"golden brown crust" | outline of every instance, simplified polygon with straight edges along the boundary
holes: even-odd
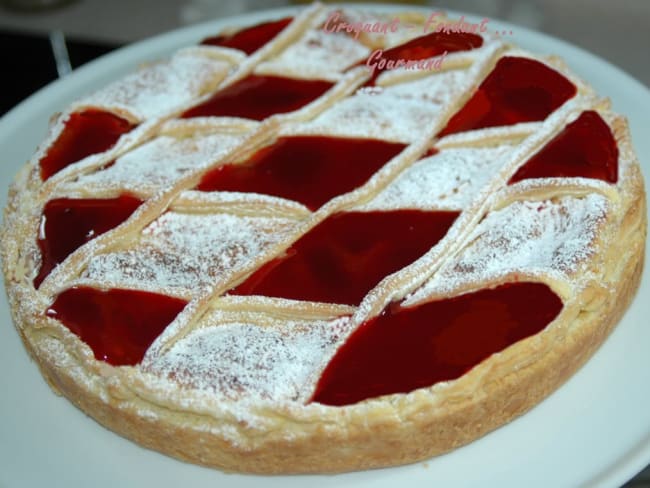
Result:
[[[645,228],[642,224],[635,232],[636,238],[627,259],[620,261],[617,280],[620,286],[618,293],[609,295],[597,310],[581,312],[573,322],[561,343],[545,349],[545,355],[532,361],[525,367],[482,383],[480,391],[459,402],[434,408],[426,401],[419,402],[415,394],[407,416],[399,418],[391,414],[384,418],[370,417],[363,423],[354,423],[342,428],[327,429],[328,418],[321,419],[323,425],[304,438],[288,441],[275,439],[250,449],[240,449],[220,436],[188,427],[182,415],[176,412],[154,407],[156,419],[142,414],[128,402],[120,402],[116,397],[104,402],[75,377],[68,368],[58,368],[42,353],[35,356],[47,381],[81,409],[110,429],[145,446],[184,460],[234,471],[260,473],[339,472],[415,462],[468,443],[526,412],[565,382],[598,348],[621,318],[638,287],[643,267],[643,240]],[[464,380],[471,381],[470,374]],[[386,404],[385,410],[393,410]],[[500,369],[509,368],[501,364]]]
[[[189,174],[147,201],[145,208],[126,223],[76,251],[50,275],[37,292],[30,283],[40,261],[35,242],[42,205],[54,195],[65,194],[66,182],[100,167],[108,156],[68,170],[42,186],[37,176],[38,153],[11,187],[0,243],[5,283],[14,322],[25,346],[51,387],[106,427],[145,446],[184,460],[230,471],[258,473],[330,473],[410,463],[442,453],[472,441],[528,411],[567,380],[595,352],[621,318],[637,290],[643,268],[647,221],[643,182],[624,119],[609,112],[607,103],[592,97],[590,88],[574,79],[582,94],[574,106],[565,107],[543,124],[522,125],[509,132],[497,130],[445,138],[440,147],[493,147],[504,141],[522,147],[486,187],[492,190],[466,207],[458,230],[419,261],[387,278],[370,293],[359,309],[343,305],[280,303],[258,299],[247,302],[218,298],[227,287],[241,280],[285,244],[275,246],[220,287],[187,296],[192,299],[187,318],[165,333],[155,346],[163,351],[189,333],[212,308],[241,319],[266,314],[271,318],[257,321],[261,328],[298,317],[317,319],[353,314],[352,321],[362,322],[392,301],[409,295],[466,247],[469,234],[488,213],[520,201],[540,201],[599,194],[607,199],[607,212],[596,228],[591,253],[568,278],[549,273],[496,276],[458,286],[453,295],[527,276],[548,284],[564,301],[564,310],[544,331],[491,356],[462,377],[405,394],[388,395],[340,408],[296,402],[233,401],[180,385],[137,367],[114,367],[94,359],[91,350],[59,322],[43,314],[55,295],[76,280],[93,255],[130,245],[140,230],[168,208],[204,212],[226,212],[240,216],[274,214],[301,222],[303,233],[332,212],[365,204],[419,156],[445,121],[444,117],[373,181],[313,214],[292,203],[247,200],[201,201],[185,189],[194,187],[203,170]],[[541,181],[504,188],[505,182],[527,158],[584,109],[597,109],[612,129],[620,150],[621,178],[615,186],[592,181]],[[228,128],[247,134],[246,141],[222,157],[240,159],[278,135],[278,129],[307,119],[350,93],[363,78],[357,71],[341,81],[330,97],[297,114],[261,123]],[[198,128],[190,123],[158,121],[141,134],[147,141],[156,130],[183,137]],[[261,60],[307,28],[309,19],[306,14],[278,44],[257,56]],[[494,49],[475,70],[474,84],[494,63],[499,51]],[[225,84],[249,73],[255,66],[251,62]],[[461,103],[468,94],[461,94],[455,103]]]

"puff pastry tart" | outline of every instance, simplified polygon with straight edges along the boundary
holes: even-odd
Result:
[[[487,34],[436,29],[427,13],[384,14],[314,5],[292,16],[218,33],[80,99],[53,118],[48,136],[12,186],[1,237],[4,275],[16,328],[51,387],[106,427],[145,446],[191,462],[231,471],[265,473],[338,472],[415,462],[466,444],[527,411],[564,382],[603,342],[631,301],[641,275],[646,228],[644,185],[625,121],[558,59],[530,54]],[[350,30],[369,21],[401,28]]]

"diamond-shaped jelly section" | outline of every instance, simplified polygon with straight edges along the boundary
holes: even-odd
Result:
[[[469,33],[456,33],[435,32],[415,38],[407,42],[384,51],[375,51],[368,60],[357,64],[373,66],[373,75],[366,85],[373,85],[376,79],[384,70],[396,68],[396,64],[405,65],[409,61],[417,61],[429,59],[449,53],[472,50],[483,46],[483,40],[481,36]]]
[[[115,366],[138,364],[151,344],[174,319],[186,305],[185,300],[148,292],[119,289],[111,289],[104,291],[88,287],[74,287],[60,293],[47,311],[47,315],[60,321],[92,349],[96,359],[104,361]]]
[[[37,242],[41,252],[42,264],[38,274],[34,281],[34,286],[39,287],[41,283],[54,267],[60,263],[70,254],[83,244],[112,229],[123,222],[141,205],[142,201],[129,195],[124,194],[116,198],[108,199],[77,199],[63,198],[51,200],[46,203],[41,218],[39,234]]]
[[[450,120],[440,136],[466,131],[498,126],[512,125],[517,123],[543,120],[566,101],[576,95],[577,89],[571,82],[558,72],[538,61],[527,58],[507,56],[500,59],[493,70],[486,78],[469,100]]]
[[[573,122],[568,125],[520,168],[508,183],[512,183],[531,178],[556,177],[583,177],[603,180],[612,183],[616,183],[618,176],[618,146],[610,128],[596,111],[585,111]]]
[[[232,48],[240,50],[249,55],[256,51],[278,35],[282,30],[290,24],[293,19],[292,16],[275,21],[263,23],[240,30],[232,34],[226,35],[220,35],[204,39],[200,44],[207,45]]]
[[[493,289],[487,289],[410,308],[403,308],[398,305],[389,306],[378,316],[362,324],[339,350],[324,370],[311,401],[331,405],[348,405],[370,398],[396,393],[405,393],[440,382],[458,378],[488,357],[527,337],[539,333],[559,314],[563,306],[562,301],[547,285],[522,282],[502,285]]]
[[[196,189],[203,191],[218,191],[249,192],[275,196],[299,202],[314,210],[336,196],[353,190],[362,185],[378,170],[407,146],[403,144],[367,139],[338,138],[318,136],[280,137],[275,143],[259,150],[245,162],[219,166],[205,175]]]
[[[277,76],[265,76],[252,74],[218,91],[206,101],[184,112],[182,117],[187,118],[212,116],[231,117],[238,117],[260,121],[274,114],[291,112],[299,109],[321,96],[333,86],[331,82],[320,80],[296,79]]]
[[[91,155],[103,152],[111,148],[122,135],[132,130],[135,126],[114,114],[97,110],[87,110],[70,114],[60,134],[40,161],[40,172],[42,180],[46,180],[69,165]]]
[[[385,277],[411,263],[423,255],[443,237],[458,216],[458,212],[426,212],[415,210],[398,210],[386,212],[350,212],[334,214],[315,227],[291,246],[284,255],[266,264],[230,293],[240,295],[260,295],[300,300],[354,305],[358,305],[365,295]]]

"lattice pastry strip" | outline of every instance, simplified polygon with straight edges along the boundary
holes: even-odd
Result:
[[[289,219],[228,214],[182,213],[169,210],[144,228],[137,241],[123,244],[122,249],[92,256],[80,278],[80,282],[90,281],[112,287],[143,289],[189,298],[208,288],[223,288],[262,255],[268,254],[268,248],[284,240],[295,232],[298,222]]]
[[[184,49],[176,53],[168,60],[141,67],[139,70],[72,104],[71,110],[76,112],[88,109],[99,109],[114,113],[132,122],[140,122],[151,119],[169,116],[188,103],[217,88],[231,70],[235,68],[239,60],[217,55],[205,48],[195,47]]]
[[[461,258],[453,259],[442,266],[426,284],[404,302],[405,306],[437,298],[451,296],[470,290],[513,278],[520,279],[526,278],[552,283],[555,290],[562,293],[568,303],[572,297],[565,292],[567,283],[579,289],[578,283],[571,282],[572,276],[587,263],[594,253],[593,242],[600,230],[607,213],[607,198],[592,193],[582,197],[558,197],[558,201],[534,202],[520,201],[488,214],[475,229],[469,239],[472,244],[460,252]],[[160,360],[159,371],[168,374],[172,371],[185,370],[187,355],[177,352],[196,346],[195,340],[204,348],[208,332],[202,329],[199,334],[190,333],[180,340],[182,345],[168,347],[169,355]],[[403,181],[408,181],[409,171],[413,169],[419,170],[417,163],[394,181],[394,188],[404,187]],[[283,352],[277,352],[277,356],[270,353],[266,357],[277,359],[277,370],[272,366],[267,366],[267,370],[279,372]],[[480,149],[471,148],[464,151],[473,153],[474,158],[482,153]],[[419,164],[430,163],[438,155],[421,160]],[[212,331],[213,336],[219,336],[223,331],[217,328]],[[203,387],[216,388],[214,384],[207,380]],[[262,388],[267,388],[270,377],[266,376]],[[357,321],[365,319],[363,313],[354,317]],[[585,279],[590,278],[583,268],[581,276]],[[313,391],[313,385],[305,384],[303,388]],[[511,222],[520,223],[520,226],[506,227]],[[462,155],[464,150],[447,150]],[[512,149],[508,147],[505,154],[511,154]],[[232,329],[238,327],[230,324],[228,331]],[[206,354],[207,358],[219,355]],[[473,252],[473,246],[479,251]]]
[[[155,155],[158,149],[156,143],[159,140],[155,140],[133,152],[131,157],[134,162],[132,165],[135,169],[139,163],[146,168],[145,164],[149,162],[146,157],[143,157],[138,153],[144,152],[145,156],[149,156],[153,167],[158,167],[162,166],[159,164]],[[103,174],[100,172],[85,178],[81,178],[79,183],[85,185],[97,178],[97,175]],[[166,151],[168,139],[163,136],[160,140],[159,144],[162,145],[162,151],[159,151],[167,156]],[[112,168],[120,166],[121,162],[119,159],[115,165],[105,170],[109,177]],[[153,148],[154,157],[152,158],[148,152],[149,147]],[[208,149],[211,141],[207,140],[204,142],[208,144]],[[185,146],[181,144],[179,144],[181,151]],[[121,165],[128,168],[128,162]],[[221,141],[217,137],[216,142]],[[137,170],[142,171],[143,167]],[[204,134],[203,137],[206,139],[207,139]],[[125,172],[123,168],[121,172]],[[192,144],[190,141],[188,144]],[[199,156],[201,153],[199,150]]]
[[[611,213],[620,214],[620,207],[637,207],[639,203],[633,195],[638,195],[640,178],[636,158],[629,149],[629,133],[621,120],[611,115],[598,100],[588,99],[568,104],[546,120],[539,129],[520,142],[483,188],[475,187],[472,191],[475,196],[471,203],[460,216],[456,227],[462,229],[459,233],[447,236],[429,253],[369,295],[362,307],[371,315],[379,313],[387,301],[402,297],[422,284],[422,278],[436,270],[449,252],[456,252],[459,244],[475,238],[472,233],[480,224],[490,209],[496,210],[507,202],[529,198],[536,200],[552,199],[564,195],[583,196],[598,193],[617,208]],[[553,176],[555,158],[575,158],[575,151],[584,154],[583,165],[588,158],[616,161],[617,179],[613,182],[607,182],[605,175],[582,177],[577,174],[560,178]],[[585,114],[592,116],[590,120],[597,119],[598,128],[609,131],[609,147],[620,147],[620,153],[611,154],[605,142],[600,154],[591,152],[589,135],[579,133]],[[548,164],[549,177],[531,175],[519,181],[513,181],[520,169],[541,161]],[[582,136],[582,149],[563,149],[564,141],[570,137],[573,145]],[[484,144],[494,139],[490,130],[484,132]],[[590,172],[590,166],[575,166],[580,170]],[[611,129],[605,129],[607,123],[611,124]],[[477,143],[476,138],[472,143],[473,148]],[[600,134],[605,141],[607,134]]]
[[[595,279],[583,269],[594,253],[593,244],[608,213],[608,200],[600,195],[592,193],[582,197],[569,196],[539,201],[515,201],[500,209],[488,213],[470,235],[468,246],[458,252],[458,256],[445,263],[426,283],[409,297],[406,303],[413,304],[437,296],[451,295],[505,279],[531,279],[548,280],[557,290],[564,289],[568,285],[580,289],[580,284],[574,281],[577,276],[584,280]]]
[[[114,262],[122,260],[122,265],[127,261],[135,256],[139,256],[140,265],[139,270],[141,271],[146,268],[145,264],[151,260],[146,258],[146,245],[145,247],[144,254],[137,254],[128,256],[128,250],[126,257],[124,254],[120,255],[119,253],[110,255],[108,257],[110,261]],[[78,285],[83,284],[89,284],[93,282],[88,280],[88,278],[92,279],[94,278],[96,283],[98,276],[93,276],[93,272],[97,271],[95,260],[91,260],[89,269],[80,281],[74,282]],[[189,253],[187,248],[185,248],[180,252],[176,249],[173,250],[166,246],[167,247],[165,255],[168,262],[174,262],[174,255],[184,257],[186,258],[193,253]],[[471,148],[464,152],[467,154],[472,154],[475,158],[481,154],[480,149],[473,149]],[[103,278],[104,285],[105,284],[113,281],[110,275],[105,273],[103,276],[101,274],[99,277]],[[124,286],[134,286],[133,282],[129,283],[128,278],[124,280],[124,275],[122,276],[121,285]],[[102,267],[102,259],[107,257],[104,255],[97,255],[100,264],[98,264],[100,271]],[[129,273],[129,269],[125,266],[121,266],[127,276]],[[190,278],[195,278],[195,274],[191,273],[187,273]],[[145,279],[140,282],[140,288],[146,280],[146,276]],[[201,249],[202,245],[200,244],[194,248],[197,249]],[[199,220],[207,217],[201,216],[198,217]],[[172,269],[178,269],[178,267],[171,266]],[[165,247],[164,241],[162,245],[164,249]],[[178,290],[176,290],[176,294],[179,295]],[[433,156],[433,159],[436,159],[436,156]],[[156,226],[155,222],[152,226]],[[153,255],[161,255],[157,253]],[[161,243],[158,243],[159,248]],[[147,232],[145,229],[145,235]],[[160,282],[160,278],[158,281]]]
[[[128,243],[126,249],[105,254],[98,254],[90,258],[88,266],[79,279],[73,281],[68,286],[95,286],[143,289],[150,291],[162,292],[187,299],[195,295],[205,286],[219,286],[212,273],[216,269],[224,272],[223,265],[242,265],[242,261],[233,260],[227,245],[232,244],[232,249],[243,252],[241,258],[249,257],[260,249],[256,243],[265,237],[255,233],[255,228],[244,224],[248,222],[261,222],[268,230],[273,223],[274,231],[267,235],[268,239],[278,239],[281,234],[281,222],[286,222],[288,230],[298,227],[295,222],[274,218],[254,218],[223,214],[186,214],[170,211],[144,229],[136,247]],[[458,160],[457,150],[450,150],[450,156],[444,151],[421,161],[443,159],[438,176],[444,176],[451,170],[450,162],[475,160],[487,150],[469,148],[459,153],[466,158]],[[354,311],[343,307],[330,307],[321,308],[321,315],[333,316]],[[249,300],[245,306],[250,307],[252,303],[259,303],[263,306],[278,307],[277,300],[270,301]],[[469,186],[460,191],[460,195],[474,193],[475,187]],[[500,151],[488,149],[488,154],[508,154],[510,150]],[[248,267],[254,269],[264,258],[264,254],[257,254],[257,265]],[[219,281],[233,275],[227,273],[219,275]],[[233,242],[223,238],[230,234],[234,237]],[[292,236],[292,240],[306,231],[302,230]],[[220,237],[220,241],[210,243],[214,236]],[[223,246],[225,253],[220,253],[216,246]],[[155,274],[157,284],[152,287],[151,282]],[[230,300],[231,305],[237,307],[237,300]],[[196,227],[181,227],[189,222]],[[454,169],[462,171],[462,166],[457,164]],[[237,272],[236,266],[231,272]],[[449,207],[442,203],[441,207]],[[452,161],[445,161],[449,157]]]
[[[173,185],[189,171],[195,171],[210,167],[216,161],[220,161],[235,148],[244,142],[245,134],[205,131],[193,134],[165,134],[155,137],[118,158],[103,169],[90,173],[81,175],[73,181],[64,185],[64,193],[100,195],[104,192],[127,191],[146,198]]]
[[[286,273],[291,273],[285,278],[271,277],[271,283],[281,279],[288,279],[292,272],[299,273],[303,266],[314,266],[309,257],[319,255],[319,259],[331,259],[331,266],[344,269],[351,265],[346,259],[339,261],[331,252],[341,246],[362,262],[364,253],[370,254],[379,253],[363,266],[392,272],[416,259],[445,235],[457,216],[464,210],[487,183],[487,178],[469,178],[464,171],[486,169],[498,170],[506,164],[513,148],[507,144],[501,147],[450,149],[420,159],[405,169],[394,179],[389,181],[378,194],[367,203],[348,205],[323,217],[316,215],[312,222],[298,228],[298,232],[277,259],[289,258],[280,266],[285,270],[276,268],[272,273],[281,277]],[[398,255],[405,253],[411,258],[401,257],[401,266],[394,264],[386,267],[384,263],[392,259],[381,245],[373,250],[376,229],[385,225],[400,225],[407,234],[394,237],[390,250]],[[356,272],[350,274],[342,270],[337,282],[347,282],[346,288],[351,289],[359,285],[364,295],[373,285],[354,284]],[[355,295],[344,292],[340,293],[331,289],[327,302],[355,304]],[[237,291],[246,295],[266,295],[259,286],[247,286],[257,278],[253,277]],[[348,241],[345,237],[346,232],[357,232],[359,237]],[[436,185],[426,186],[426,182],[446,182],[436,191]],[[411,240],[422,241],[415,245],[403,245],[404,241]],[[325,237],[330,234],[338,236],[330,242]],[[492,156],[489,164],[481,160],[486,156]],[[295,274],[294,281],[305,277]],[[310,278],[302,286],[309,287]],[[453,199],[448,198],[446,191],[453,195]],[[417,201],[413,200],[417,195],[423,197]],[[384,277],[379,275],[374,285]],[[265,262],[259,261],[256,268]],[[426,171],[426,178],[421,176]]]
[[[490,181],[491,175],[498,173],[514,150],[515,145],[505,143],[497,146],[473,147],[454,147],[446,149],[434,149],[436,153],[417,161],[403,171],[390,183],[365,204],[360,205],[358,209],[364,211],[375,211],[405,208],[415,208],[423,210],[461,210],[467,208],[480,190]]]
[[[327,357],[331,355],[347,331],[348,318],[328,320],[298,317],[294,320],[262,313],[229,312],[217,309],[208,313],[198,326],[162,352],[153,346],[143,360],[142,369],[163,378],[168,377],[187,388],[211,392],[232,401],[247,397],[265,401],[295,401],[303,403],[307,401],[310,390],[307,385],[316,381]]]
[[[72,177],[79,173],[101,168],[123,153],[152,137],[164,120],[185,110],[204,94],[213,90],[223,81],[238,76],[239,71],[247,71],[246,63],[253,65],[263,58],[264,53],[287,43],[301,28],[316,7],[301,14],[287,31],[255,55],[242,59],[242,54],[234,50],[202,46],[184,49],[173,55],[169,61],[162,61],[146,67],[73,104],[52,123],[48,136],[30,162],[33,168],[30,178],[32,187],[40,186],[40,180],[50,180],[40,189],[43,194],[49,193],[57,182]],[[88,145],[83,141],[96,139],[102,141]],[[52,148],[63,145],[63,149]]]
[[[58,181],[75,175],[80,169],[101,167],[153,135],[162,120],[190,101],[215,88],[225,77],[233,65],[227,58],[216,56],[198,48],[188,48],[177,53],[168,61],[163,61],[146,67],[74,103],[52,123],[49,135],[33,159],[33,164],[40,169],[40,179],[49,180],[43,190],[47,190]],[[103,143],[86,147],[85,139],[103,137]],[[54,145],[64,143],[64,150],[57,150]],[[92,128],[82,129],[84,123]]]
[[[369,48],[344,33],[328,33],[323,30],[323,23],[332,13],[333,9],[325,9],[310,20],[309,28],[297,39],[286,48],[272,57],[258,64],[255,68],[255,73],[262,75],[288,76],[298,78],[308,77],[334,81],[340,80],[343,73],[346,69],[367,58],[370,53]]]
[[[353,95],[330,107],[303,127],[304,131],[313,133],[334,131],[339,135],[351,137],[365,137],[384,138],[392,141],[413,142],[429,134],[431,127],[441,123],[456,98],[463,93],[463,88],[471,87],[473,73],[465,70],[455,70],[429,76],[422,79],[384,88],[368,89],[360,89]],[[369,123],[360,123],[361,119]]]
[[[144,362],[144,370],[176,379],[181,375],[181,384],[200,390],[216,391],[231,400],[248,399],[248,395],[279,401],[307,401],[328,361],[354,330],[354,323],[340,318],[337,327],[317,321],[302,326],[307,329],[283,340],[283,334],[297,325],[278,319],[253,331],[260,318],[251,317],[244,321],[246,306],[238,312],[230,312],[230,320],[212,318],[226,313],[218,310],[208,314],[189,332],[172,345],[166,345],[162,352],[154,346]],[[554,202],[519,202],[486,218],[475,232],[480,237],[462,251],[458,259],[449,261],[420,289],[406,300],[405,306],[452,296],[517,278],[553,283],[554,290],[561,291],[556,281],[573,284],[569,273],[587,265],[594,250],[590,250],[606,211],[606,200],[602,196],[592,195],[582,198],[566,197]],[[284,374],[287,360],[295,361],[304,375],[297,388],[295,381],[288,383]],[[514,217],[531,217],[536,217],[527,227],[508,229],[504,224]],[[264,350],[261,355],[247,356],[252,335]],[[245,360],[253,363],[249,373],[240,373],[239,367]],[[229,342],[229,355],[223,355],[221,339]],[[294,350],[286,343],[293,340],[304,345]],[[232,379],[239,374],[245,385],[232,384]],[[253,364],[261,359],[265,362],[261,372]],[[200,355],[191,354],[192,348],[203,348]],[[567,212],[567,206],[576,211],[575,216]],[[223,377],[214,376],[213,371],[221,371]],[[546,211],[540,214],[537,209],[545,205]],[[478,269],[483,270],[481,276],[471,272]],[[526,242],[524,251],[519,247],[522,241]],[[314,348],[321,354],[314,358]],[[570,303],[570,296],[565,296],[566,303]]]
[[[404,303],[410,306],[419,301],[466,292],[468,284],[473,289],[505,279],[534,278],[552,283],[555,290],[562,293],[568,304],[573,297],[566,293],[567,283],[579,290],[585,286],[575,283],[574,278],[579,268],[584,268],[600,244],[594,242],[609,214],[607,199],[594,193],[581,197],[568,196],[542,202],[516,201],[501,209],[488,214],[474,231],[471,244],[443,266],[424,286]],[[182,339],[178,347],[174,347],[147,366],[148,370],[166,374],[192,367],[185,361],[192,361],[181,352],[193,347],[205,347],[210,341],[206,336],[218,337],[222,334],[232,334],[231,329],[238,326],[230,324],[225,331],[215,327],[212,331],[202,330],[197,334],[191,333]],[[274,388],[267,383],[274,374],[280,371],[284,345],[280,341],[276,353],[266,353],[266,358],[272,363],[266,367],[270,374],[257,386],[262,390],[257,392],[263,396]],[[201,383],[202,388],[219,388],[208,377],[199,375],[207,383]],[[267,339],[275,344],[277,334],[274,330]],[[592,275],[581,273],[582,278],[591,281],[595,281]],[[207,354],[202,357],[220,357],[217,355]],[[512,228],[511,222],[521,224]],[[244,355],[244,349],[239,349],[239,354]],[[240,324],[244,331],[248,327]],[[302,388],[309,388],[306,383]]]
[[[263,69],[258,72],[257,65],[270,63],[264,59],[285,56],[290,57],[296,42],[307,28],[314,32],[313,19],[321,9],[316,7],[296,18],[265,45],[251,53],[234,74],[228,78],[218,91],[196,100],[181,112],[182,118],[169,121],[167,127],[196,127],[205,123],[212,124],[218,123],[224,126],[253,129],[259,122],[277,113],[273,99],[290,100],[291,107],[281,109],[279,113],[287,113],[282,118],[308,119],[313,113],[321,110],[328,104],[349,92],[363,75],[359,70],[327,76],[324,71],[311,72],[302,70],[298,73],[283,72],[275,73]],[[252,103],[264,106],[260,108],[249,108]],[[336,73],[336,69],[331,69],[329,73]],[[219,52],[223,47],[215,47]],[[219,120],[210,120],[217,116]]]
[[[38,260],[42,263],[40,273],[33,281],[45,295],[51,295],[56,282],[62,283],[78,275],[89,257],[105,249],[112,249],[120,239],[129,238],[151,222],[166,209],[173,200],[183,189],[195,185],[208,164],[204,162],[193,168],[189,168],[170,186],[142,200],[125,193],[106,192],[98,199],[79,198],[78,192],[84,193],[84,188],[67,188],[64,184],[56,189],[56,193],[50,195],[51,200],[43,208],[30,213],[30,225],[39,229],[39,250],[31,243],[21,253],[27,261]],[[237,144],[232,144],[228,151],[222,146],[221,158],[231,157],[235,159],[240,152],[244,153],[259,145],[267,136],[267,129],[248,134]],[[70,236],[65,235],[66,225],[73,225],[83,232]],[[52,245],[48,244],[48,225],[53,227],[54,238]],[[93,228],[93,222],[98,219],[104,219],[103,228]],[[51,248],[42,248],[43,243]],[[48,215],[48,209],[53,212]],[[48,207],[54,204],[54,208]]]

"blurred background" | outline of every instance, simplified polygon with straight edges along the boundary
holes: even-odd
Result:
[[[241,0],[237,1],[199,0],[0,0],[0,47],[3,71],[13,76],[3,76],[3,88],[0,100],[0,115],[31,93],[66,71],[65,63],[57,65],[52,54],[53,50],[65,54],[61,48],[66,46],[72,68],[120,46],[183,26],[253,10],[265,9],[305,2],[305,0]],[[620,67],[646,85],[650,85],[650,0],[493,0],[412,0],[407,2],[442,10],[450,9],[503,20],[544,32],[582,47]]]
[[[0,57],[3,72],[0,99],[0,116],[32,93],[56,78],[94,58],[121,46],[186,25],[255,10],[304,3],[300,0],[241,0],[237,1],[193,0],[0,0]],[[437,10],[454,10],[499,19],[540,31],[580,46],[616,65],[646,85],[650,87],[650,0],[488,0],[415,0],[400,2],[389,3],[411,3]],[[650,487],[650,467],[646,469],[625,487]]]

